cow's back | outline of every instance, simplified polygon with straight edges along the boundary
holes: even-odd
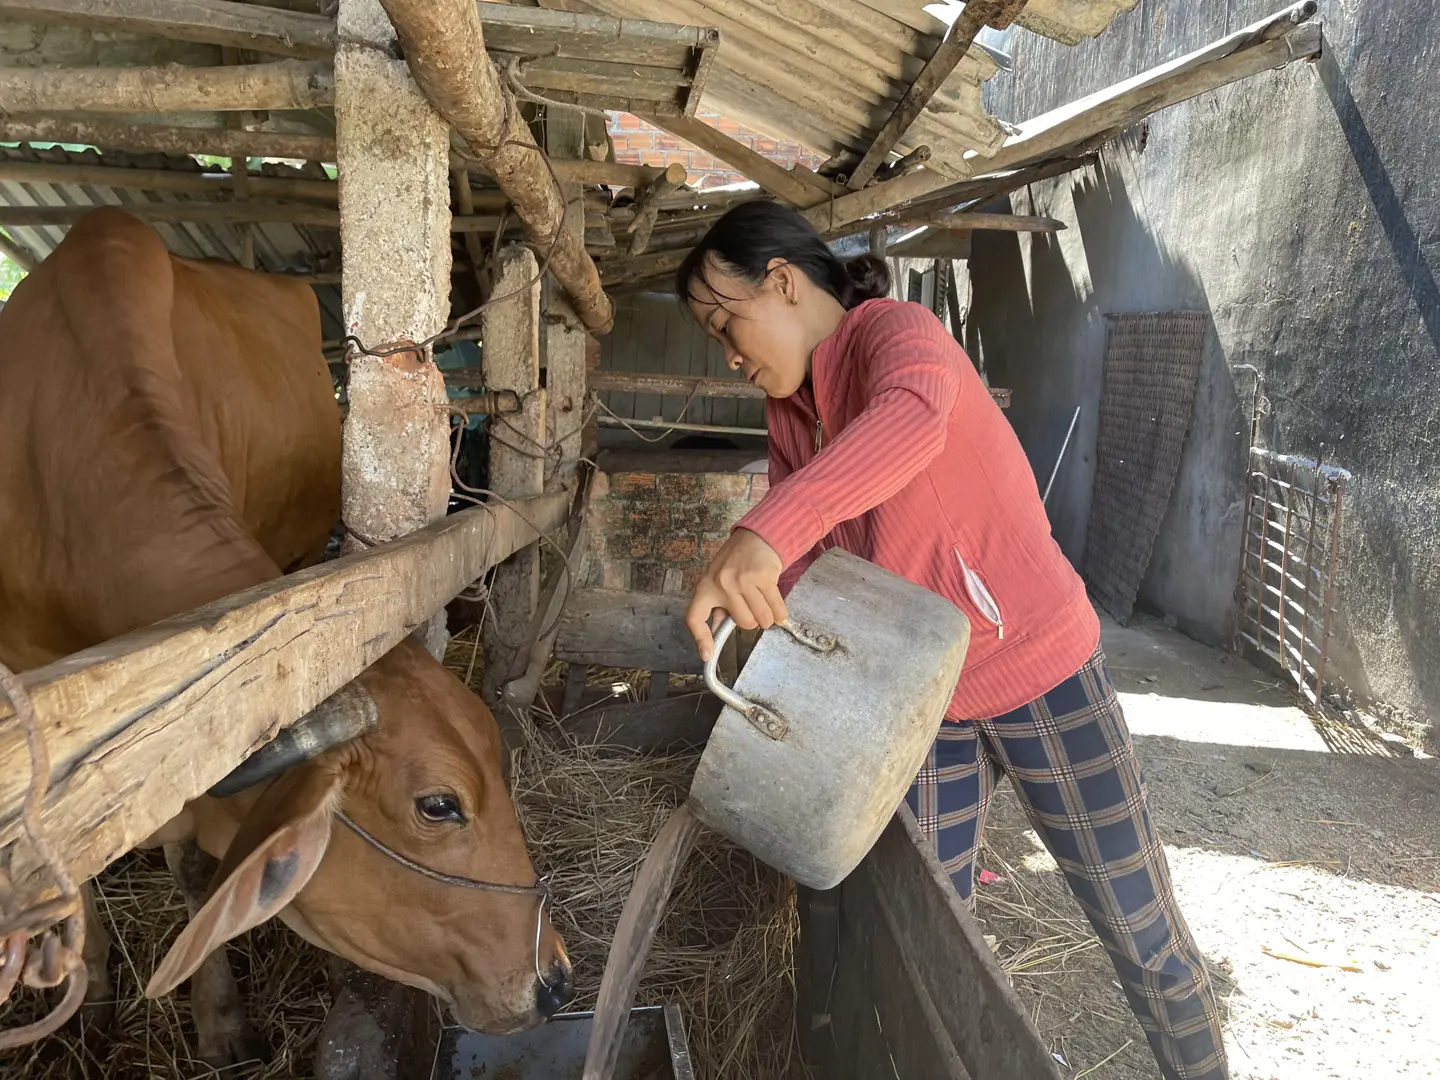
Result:
[[[81,220],[57,249],[21,283],[0,312],[0,538],[0,661],[25,669],[254,583],[318,555],[339,512],[340,421],[323,358],[317,304],[308,286],[218,263],[199,263],[172,257],[152,229],[121,211],[100,210]]]

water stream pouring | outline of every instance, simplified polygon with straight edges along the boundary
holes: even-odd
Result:
[[[610,1080],[632,1000],[666,899],[701,824],[715,829],[777,870],[814,890],[832,889],[853,871],[878,839],[922,765],[958,681],[969,638],[969,620],[947,599],[837,548],[817,558],[789,595],[789,623],[763,634],[732,688],[719,681],[714,659],[706,667],[706,684],[725,704],[701,759],[686,802],[666,824],[636,877],[608,957],[583,1074],[585,1080]],[[716,633],[715,657],[735,627],[728,618]]]

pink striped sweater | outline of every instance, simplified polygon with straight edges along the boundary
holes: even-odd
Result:
[[[813,354],[811,384],[789,399],[768,399],[770,491],[765,499],[736,525],[759,534],[777,551],[786,567],[780,586],[786,594],[813,559],[830,546],[840,547],[944,596],[960,607],[971,621],[971,640],[961,679],[946,715],[951,721],[994,717],[1029,703],[1070,677],[1091,657],[1099,640],[1099,625],[1082,583],[1054,541],[1032,470],[1011,428],[964,353],[933,313],[918,305],[878,298],[849,311],[836,331]]]

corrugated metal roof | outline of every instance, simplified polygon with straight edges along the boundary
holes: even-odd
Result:
[[[723,39],[701,104],[774,137],[798,141],[827,156],[863,152],[939,44],[962,4],[955,0],[773,0],[542,0],[542,5],[591,10],[616,17],[633,17],[718,27]],[[972,48],[898,146],[902,152],[927,144],[932,152],[930,167],[946,171],[946,163],[958,163],[966,151],[993,152],[1006,137],[1004,124],[984,112],[981,84],[997,70],[996,58],[982,47]],[[1031,30],[1071,43],[1102,32],[1118,13],[1132,9],[1138,0],[1030,0],[1019,22]]]
[[[251,225],[257,269],[280,273],[313,273],[339,269],[340,236],[336,228],[266,223]],[[191,196],[162,192],[146,192],[94,185],[24,182],[0,179],[0,205],[15,207],[130,205],[191,201]],[[194,158],[161,154],[99,153],[93,150],[69,151],[62,148],[0,147],[0,159],[80,165],[173,170],[199,174],[205,170]],[[161,222],[154,225],[172,252],[185,258],[239,262],[243,243],[239,225]],[[6,233],[42,260],[61,242],[69,226],[6,226]],[[327,334],[341,326],[338,289],[320,287],[319,292]],[[292,166],[266,162],[262,172],[270,176],[322,179]]]

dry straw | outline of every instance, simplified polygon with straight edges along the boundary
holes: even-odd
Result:
[[[325,956],[274,921],[229,944],[230,960],[266,1058],[219,1074],[196,1058],[187,986],[159,1001],[145,1001],[142,988],[185,922],[185,907],[158,850],[126,855],[96,879],[98,908],[115,944],[110,965],[116,993],[113,1027],[106,1031],[69,1028],[36,1046],[7,1055],[0,1068],[5,1080],[137,1080],[153,1078],[251,1080],[313,1077],[313,1050],[330,1003]],[[798,926],[789,882],[713,833],[705,833],[680,880],[649,961],[637,1004],[681,1003],[699,1080],[782,1080],[799,1072],[793,1029],[794,957]],[[537,864],[553,877],[557,900],[555,918],[575,965],[579,1009],[592,1006],[615,925],[639,863],[667,815],[685,798],[697,756],[658,757],[605,751],[564,739],[561,726],[543,711],[522,723],[524,743],[511,762],[519,814]],[[446,664],[478,691],[484,658],[470,630],[451,642]],[[0,1014],[0,1023],[9,1028],[39,1017],[52,1004],[43,994],[19,988]],[[591,669],[589,682],[633,699],[643,695],[649,673]],[[563,669],[551,669],[549,682],[563,679]]]

